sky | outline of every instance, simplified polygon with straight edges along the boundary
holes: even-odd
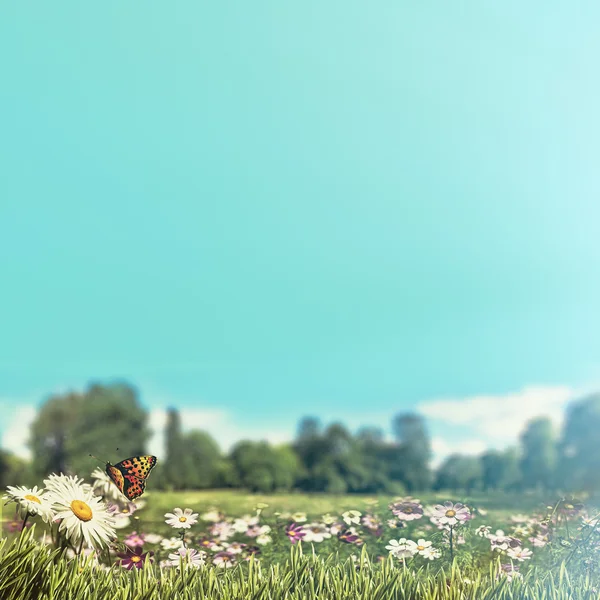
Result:
[[[2,446],[26,456],[27,431],[36,409],[51,394],[87,386],[90,381],[127,380],[136,386],[158,432],[167,406],[179,406],[187,426],[208,429],[225,448],[241,437],[289,440],[303,414],[344,422],[351,428],[372,424],[387,428],[395,412],[416,410],[427,417],[437,458],[454,451],[477,452],[487,446],[513,443],[528,418],[548,413],[559,423],[567,402],[600,383],[600,137],[599,4],[557,2],[341,2],[141,3],[109,0],[97,5],[70,0],[4,3],[0,10],[0,437]],[[159,435],[151,447],[160,453]]]

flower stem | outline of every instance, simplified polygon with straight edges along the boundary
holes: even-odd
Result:
[[[19,548],[20,548],[22,541],[23,535],[23,531],[25,531],[27,522],[29,517],[29,512],[27,512],[24,518],[19,536]]]
[[[454,558],[453,539],[453,528],[454,527],[450,526],[450,532],[449,536],[450,546],[450,551],[451,563],[453,563]]]

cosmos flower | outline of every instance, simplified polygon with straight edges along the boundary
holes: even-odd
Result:
[[[430,546],[429,546],[419,551],[420,555],[429,560],[433,560],[440,557],[442,553],[438,550]]]
[[[145,536],[134,531],[130,534],[124,539],[124,544],[131,548],[142,547],[145,543]]]
[[[361,514],[359,511],[353,510],[343,512],[342,517],[343,521],[348,525],[356,524],[360,524],[360,520]]]
[[[413,541],[405,538],[401,538],[398,540],[390,540],[386,548],[393,556],[399,559],[403,559],[412,556],[417,553],[417,544]]]
[[[255,540],[257,544],[262,545],[266,545],[272,542],[272,538],[269,534],[264,534],[257,536]]]
[[[398,519],[402,521],[410,521],[422,518],[423,514],[423,508],[420,504],[413,501],[402,501],[391,504],[389,508]]]
[[[326,526],[320,523],[313,523],[304,526],[303,530],[305,534],[304,541],[309,542],[318,543],[322,542],[326,539],[331,538],[331,534],[328,530]]]
[[[475,531],[476,534],[481,537],[488,537],[489,534],[491,530],[491,526],[479,526]]]
[[[228,545],[227,543],[226,550],[227,552],[231,554],[240,554],[243,552],[247,545],[243,543],[236,541],[229,543]]]
[[[207,512],[202,514],[200,518],[204,521],[213,522],[217,522],[221,520],[222,520],[223,516],[219,511],[215,509],[212,509]]]
[[[338,539],[344,543],[360,545],[363,543],[359,535],[353,530],[348,529],[338,534]]]
[[[20,518],[20,516],[17,512],[12,519],[5,523],[5,529],[10,533],[21,532],[24,528],[23,518]],[[30,528],[33,524],[31,521],[25,523],[25,528]]]
[[[516,560],[520,562],[531,559],[532,555],[532,551],[526,548],[517,547],[515,548],[510,548],[507,550],[507,554],[511,559]]]
[[[302,512],[296,512],[291,515],[291,518],[294,522],[298,523],[302,523],[307,521],[307,517],[306,513]]]
[[[291,523],[286,529],[286,534],[293,545],[305,538],[306,534],[303,527],[295,523]]]
[[[168,550],[172,550],[177,549],[183,546],[182,539],[173,537],[174,538],[166,538],[161,540],[160,544],[163,549]]]
[[[165,515],[167,524],[176,529],[185,528],[183,529],[188,529],[198,521],[198,514],[193,512],[191,509],[187,508],[183,511],[179,508],[175,508],[173,513],[166,513]]]
[[[213,564],[220,568],[232,568],[235,564],[235,560],[233,555],[226,552],[220,552],[213,557]]]
[[[448,501],[443,504],[445,505],[436,505],[431,519],[435,524],[446,525],[452,527],[467,521],[469,517],[469,511],[467,507],[460,503],[452,504],[454,503]]]
[[[141,569],[146,561],[152,562],[154,552],[148,552],[144,553],[141,547],[136,547],[135,549],[131,549],[124,553],[118,554],[121,566],[129,570],[136,568]]]
[[[182,546],[175,552],[168,555],[170,566],[178,567],[182,566],[185,568],[191,567],[192,568],[198,568],[205,565],[205,561],[206,553],[189,548],[186,548]]]

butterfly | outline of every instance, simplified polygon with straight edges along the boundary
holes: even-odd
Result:
[[[106,463],[106,473],[124,495],[131,501],[141,496],[145,490],[146,480],[158,460],[155,456],[148,455],[128,458],[114,465],[109,462]]]

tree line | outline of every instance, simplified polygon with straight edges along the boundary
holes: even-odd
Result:
[[[568,407],[562,432],[556,432],[548,418],[541,416],[528,422],[516,447],[500,450],[489,450],[478,456],[451,454],[436,469],[432,468],[431,442],[424,417],[414,413],[399,413],[392,421],[392,439],[387,439],[380,428],[365,426],[353,434],[341,423],[322,424],[315,417],[306,417],[299,424],[295,440],[275,446],[263,441],[242,440],[224,453],[208,431],[184,431],[177,408],[169,409],[164,433],[165,454],[153,473],[153,489],[242,488],[261,493],[295,490],[309,492],[402,494],[434,489],[465,493],[481,490],[509,491],[526,490],[594,491],[600,488],[600,393],[576,400]],[[95,467],[89,453],[114,462],[128,456],[146,453],[151,433],[148,422],[149,415],[140,402],[136,389],[127,384],[92,385],[86,391],[50,397],[41,407],[31,427],[30,446],[33,459],[28,463],[0,449],[0,485],[38,482],[40,477],[52,472],[85,475]]]

